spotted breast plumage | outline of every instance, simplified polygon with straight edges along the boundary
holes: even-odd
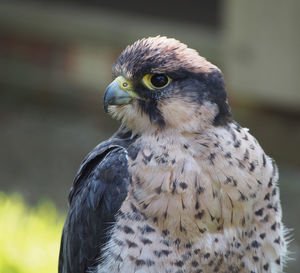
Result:
[[[113,67],[114,80],[107,88],[104,99],[104,109],[123,124],[113,137],[97,146],[87,157],[80,167],[69,196],[70,207],[62,235],[59,268],[59,273],[105,273],[109,272],[140,273],[148,272],[175,273],[245,272],[254,273],[281,272],[287,249],[279,195],[277,167],[272,159],[266,155],[257,141],[248,131],[233,120],[227,100],[222,72],[192,49],[176,40],[158,36],[137,41],[123,51]]]

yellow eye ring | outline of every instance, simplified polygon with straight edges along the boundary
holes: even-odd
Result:
[[[170,76],[169,78],[166,74],[156,74],[150,73],[152,74],[146,74],[142,79],[143,84],[149,89],[152,90],[160,90],[168,86],[172,80],[171,80]]]

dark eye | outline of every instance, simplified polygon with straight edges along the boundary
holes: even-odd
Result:
[[[169,81],[168,77],[166,75],[160,74],[153,74],[150,80],[152,85],[157,88],[161,88],[167,85]]]
[[[145,86],[151,90],[159,90],[165,87],[171,82],[171,78],[164,74],[147,74],[143,77],[142,81]]]

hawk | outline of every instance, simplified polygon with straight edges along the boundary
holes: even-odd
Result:
[[[109,139],[99,144],[85,159],[79,169],[69,195],[69,210],[62,234],[59,264],[59,273],[114,273],[118,272],[127,273],[200,273],[221,272],[258,273],[281,272],[286,252],[286,244],[279,193],[277,168],[273,160],[265,154],[258,142],[248,131],[233,120],[227,98],[222,72],[195,51],[177,40],[159,36],[139,40],[122,52],[113,67],[113,82],[108,86],[104,98],[104,110],[122,123],[120,129]]]

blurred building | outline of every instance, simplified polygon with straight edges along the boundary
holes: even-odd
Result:
[[[21,191],[27,199],[34,203],[42,197],[51,198],[61,209],[66,209],[66,196],[76,170],[84,156],[99,142],[111,135],[118,125],[102,111],[102,97],[106,86],[111,80],[111,66],[123,48],[139,38],[160,35],[176,38],[196,49],[205,57],[220,67],[224,72],[234,116],[243,126],[251,128],[251,132],[256,136],[268,154],[275,158],[281,170],[281,187],[285,221],[289,227],[300,226],[300,219],[295,219],[300,207],[300,160],[298,155],[300,135],[300,57],[299,52],[300,0],[267,0],[262,3],[258,0],[248,1],[244,0],[176,1],[171,2],[154,0],[145,5],[143,1],[73,1],[43,0],[29,1],[1,0],[0,5],[0,119],[1,125],[0,190]],[[300,236],[297,230],[292,250],[299,259]],[[297,262],[292,262],[288,272],[297,272]]]

